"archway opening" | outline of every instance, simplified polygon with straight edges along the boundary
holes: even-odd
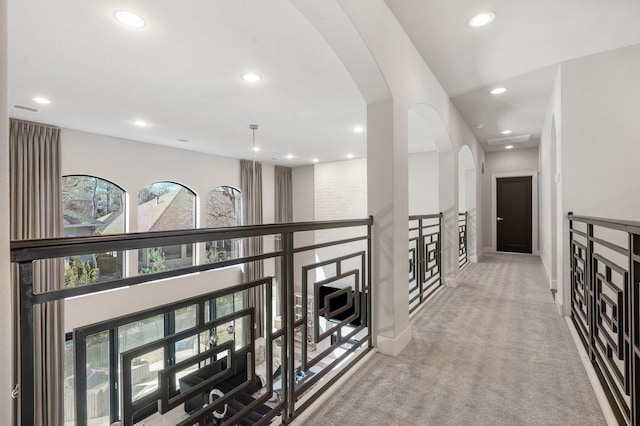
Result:
[[[465,232],[463,237],[462,233],[459,242],[459,246],[460,256],[465,255],[470,261],[477,261],[477,227],[476,188],[476,167],[472,152],[469,147],[464,145],[458,153],[458,211],[461,219],[464,217],[464,228],[461,232]],[[466,244],[463,254],[462,244]]]

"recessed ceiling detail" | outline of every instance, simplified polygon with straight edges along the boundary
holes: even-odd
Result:
[[[496,14],[493,12],[485,12],[477,14],[468,20],[467,25],[472,28],[476,28],[485,26],[494,21]]]
[[[15,109],[21,110],[33,113],[35,113],[39,112],[39,109],[31,107],[18,104],[12,104],[11,107]]]
[[[263,78],[259,75],[254,73],[247,73],[242,75],[243,80],[247,81],[248,82],[257,82],[261,80]]]
[[[499,95],[504,93],[508,91],[509,90],[505,87],[497,87],[488,92],[492,95]]]
[[[37,103],[44,105],[47,105],[51,103],[51,101],[47,98],[39,96],[38,97],[34,97],[32,100]]]
[[[143,28],[146,24],[145,20],[141,17],[131,12],[123,10],[119,10],[114,12],[114,16],[117,21],[129,27],[136,28]]]
[[[491,146],[506,144],[518,144],[523,143],[530,142],[532,138],[532,134],[526,134],[528,135],[523,135],[507,137],[502,138],[488,139],[487,143]]]

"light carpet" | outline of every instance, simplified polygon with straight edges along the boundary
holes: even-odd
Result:
[[[412,320],[413,341],[396,358],[377,354],[303,424],[310,425],[553,425],[571,426],[607,425],[564,319],[557,313],[539,257],[495,254],[482,256],[479,263],[470,265],[460,274],[458,288],[443,288]]]

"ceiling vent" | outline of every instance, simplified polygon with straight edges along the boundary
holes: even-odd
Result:
[[[39,109],[31,107],[18,104],[12,104],[11,107],[17,109],[26,111],[30,112],[35,113],[39,112]]]
[[[521,143],[530,142],[532,137],[530,133],[526,135],[514,136],[492,139],[488,139],[487,142],[490,146],[500,145],[513,144],[517,144]]]

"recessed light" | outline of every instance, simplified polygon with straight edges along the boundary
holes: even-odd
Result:
[[[489,92],[489,93],[493,95],[497,95],[505,93],[508,89],[504,87],[497,87],[493,89]]]
[[[319,159],[317,158],[313,158],[312,161],[314,163],[318,163],[319,161]]]
[[[506,144],[505,149],[510,149],[514,148],[514,145],[507,145]]]
[[[139,119],[132,122],[133,124],[139,127],[144,127],[148,125],[149,124],[145,121]]]
[[[291,154],[287,154],[285,157],[288,159],[292,159],[295,157]]]
[[[146,23],[143,18],[131,12],[122,10],[119,10],[113,13],[116,20],[125,25],[134,28],[140,28],[145,27]]]
[[[260,148],[256,146],[251,149],[255,152],[259,152],[260,150]]]
[[[37,103],[41,104],[46,105],[50,104],[51,102],[48,98],[42,97],[34,97],[32,100]]]
[[[261,80],[261,76],[253,73],[242,74],[243,81],[244,80],[248,82],[256,82]]]
[[[349,159],[353,159],[354,157],[354,155],[352,154],[347,154],[346,158],[347,157]]]
[[[361,126],[357,126],[353,128],[353,132],[357,133],[361,133],[364,132],[364,128]]]
[[[494,12],[484,12],[476,15],[469,19],[467,25],[472,28],[482,27],[490,23],[495,19],[496,15]]]
[[[513,132],[510,130],[505,130],[501,132],[501,134],[506,135],[510,134]]]

